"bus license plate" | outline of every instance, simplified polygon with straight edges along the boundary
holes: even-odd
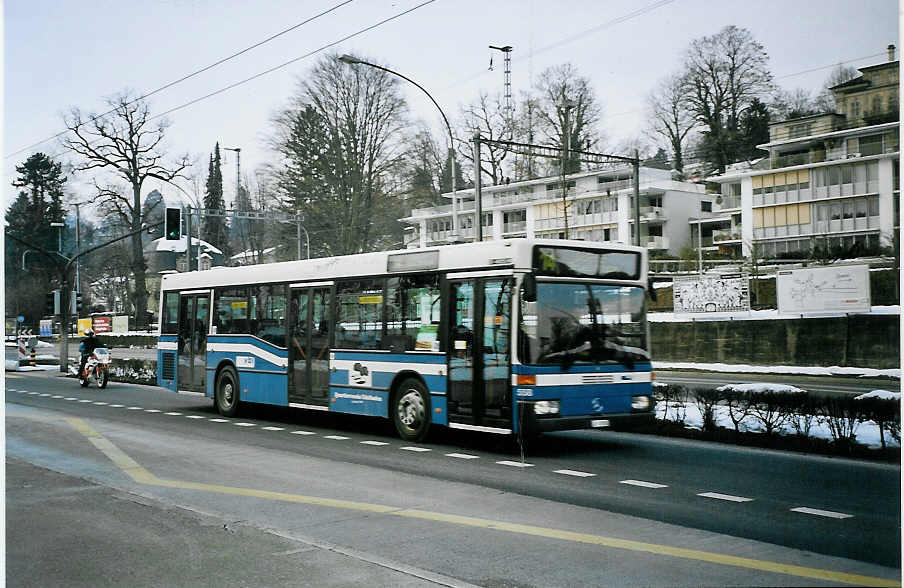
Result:
[[[602,428],[610,426],[610,421],[606,419],[595,419],[591,421],[591,427],[596,428]]]

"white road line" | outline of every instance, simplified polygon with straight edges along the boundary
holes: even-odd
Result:
[[[77,398],[73,397],[66,397],[65,400],[70,401],[74,401],[78,400]]]
[[[298,431],[294,431],[290,434],[303,435],[317,435],[315,434],[317,433],[309,431],[299,430]]]
[[[168,415],[173,416],[182,416],[182,413],[180,412],[167,412],[164,414]]]
[[[92,404],[96,405],[101,406],[109,404],[107,402],[99,401],[100,402],[95,402]]]
[[[350,439],[349,437],[336,435],[327,435],[329,436],[324,436],[324,438],[334,440],[346,440]]]
[[[447,453],[446,456],[455,458],[460,459],[479,459],[479,456],[467,454],[457,453]]]
[[[530,464],[528,463],[505,460],[495,462],[500,465],[523,468],[534,467],[534,464]]]
[[[798,507],[790,509],[792,512],[796,512],[806,514],[839,519],[853,518],[853,515],[848,514],[805,507]]]
[[[80,403],[89,403],[93,401],[89,399],[88,399],[82,399],[77,401]]]
[[[52,396],[48,393],[41,393],[40,396],[43,397],[47,397]]]
[[[262,430],[273,431],[281,431],[285,429],[280,427],[266,426],[268,427],[262,427]]]
[[[143,407],[137,406],[131,406],[126,408],[128,409],[126,410],[144,410]]]
[[[257,425],[255,423],[243,422],[239,422],[237,423],[233,423],[237,426],[244,427],[253,427]]]
[[[54,399],[59,399],[64,398],[60,395],[54,395],[50,397]]]
[[[712,492],[698,494],[698,496],[720,500],[740,503],[753,501],[753,499],[749,498],[730,495]]]
[[[230,422],[230,420],[229,419],[217,418],[216,418],[207,419],[211,422],[224,423]]]
[[[595,474],[586,472],[578,471],[567,469],[563,469],[561,470],[555,470],[554,473],[572,476],[577,477],[593,477],[597,475]]]
[[[386,442],[367,440],[365,441],[361,441],[360,443],[362,444],[374,446],[385,446],[390,444]]]
[[[399,448],[403,450],[415,452],[428,452],[432,451],[431,449],[427,448],[411,446],[407,446]]]
[[[637,480],[624,480],[619,483],[623,484],[641,487],[655,489],[667,488],[667,485]]]
[[[111,404],[110,407],[124,407],[124,405],[120,404]]]
[[[156,409],[155,409],[146,409],[145,412],[152,413],[159,413],[163,411]]]
[[[28,395],[37,395],[41,393],[38,392],[28,392]]]
[[[202,419],[206,418],[206,417],[199,415],[187,415],[186,418],[191,419]]]

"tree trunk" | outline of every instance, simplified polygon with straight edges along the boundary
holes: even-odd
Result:
[[[132,262],[134,278],[135,323],[136,328],[140,329],[147,326],[147,301],[148,293],[146,287],[146,265],[143,253],[142,242],[142,234],[139,232],[131,236],[132,256]],[[133,186],[133,200],[132,231],[140,231],[141,225],[140,186]]]

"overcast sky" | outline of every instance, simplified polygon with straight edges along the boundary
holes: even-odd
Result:
[[[817,92],[834,65],[841,62],[857,67],[885,61],[887,44],[898,43],[899,12],[896,0],[757,0],[545,0],[437,0],[416,8],[426,0],[354,0],[329,14],[193,78],[158,93],[149,99],[153,114],[170,110],[318,49],[407,10],[415,10],[326,50],[371,58],[410,77],[427,88],[451,119],[482,90],[493,92],[503,90],[502,56],[487,45],[512,45],[512,88],[516,99],[545,68],[571,61],[591,81],[603,110],[602,129],[611,147],[642,133],[644,98],[661,78],[680,69],[683,52],[692,40],[715,33],[730,23],[748,29],[767,50],[776,82],[787,89],[802,87]],[[6,0],[4,7],[4,201],[15,196],[11,183],[15,167],[36,151],[66,159],[58,140],[24,149],[63,130],[62,115],[77,106],[85,112],[106,111],[103,98],[128,88],[145,94],[335,6],[343,0],[248,1],[170,0]],[[271,159],[267,146],[271,115],[286,104],[298,81],[324,52],[319,52],[237,87],[170,113],[167,141],[171,154],[187,153],[201,162],[196,170],[203,186],[209,154],[218,140],[225,147],[241,147],[243,175]],[[433,106],[414,86],[403,85],[412,112],[440,132],[441,119]],[[230,197],[235,191],[235,156],[227,151],[224,190]],[[69,183],[73,199],[84,200],[92,196],[83,176]],[[494,71],[488,71],[490,53],[496,53]],[[174,188],[161,188],[167,195],[178,196]]]

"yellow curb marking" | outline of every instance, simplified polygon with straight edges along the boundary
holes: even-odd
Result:
[[[146,470],[111,442],[77,417],[65,419],[122,470],[138,483],[163,487],[187,489],[330,507],[342,509],[385,514],[457,525],[615,548],[768,572],[862,586],[889,587],[901,586],[900,582],[874,577],[707,552],[542,527],[412,509],[403,509],[384,505],[202,483],[160,479]]]

